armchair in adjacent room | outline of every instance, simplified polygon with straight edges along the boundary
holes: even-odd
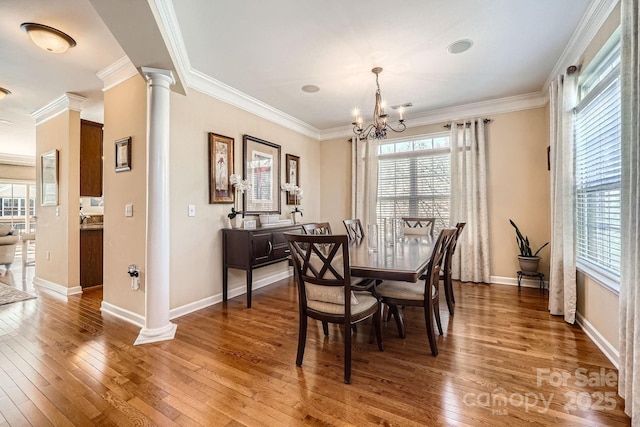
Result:
[[[15,234],[13,228],[8,225],[2,225],[0,228],[0,264],[4,265],[8,271],[14,261],[17,245],[19,241],[19,236]]]

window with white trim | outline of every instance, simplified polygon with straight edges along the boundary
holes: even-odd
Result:
[[[379,163],[377,217],[379,222],[385,218],[399,218],[404,216],[419,217],[436,217],[435,230],[448,227],[450,204],[450,145],[448,132],[438,134],[418,136],[408,139],[385,140],[379,143]]]
[[[579,94],[581,98],[575,110],[575,175],[576,197],[576,258],[578,266],[588,274],[591,273],[607,285],[619,290],[621,245],[621,121],[620,54],[619,41],[610,51],[579,84]]]

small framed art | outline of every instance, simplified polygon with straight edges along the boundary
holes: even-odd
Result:
[[[209,132],[209,204],[220,203],[235,203],[235,198],[233,188],[230,182],[230,177],[234,172],[234,138],[224,136]]]
[[[132,138],[128,137],[115,141],[115,171],[118,172],[127,171],[131,170],[131,144]]]

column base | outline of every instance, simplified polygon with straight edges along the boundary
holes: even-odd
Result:
[[[174,339],[175,334],[177,329],[177,325],[170,322],[165,327],[152,329],[145,328],[147,327],[142,328],[134,344],[135,345],[145,344]]]

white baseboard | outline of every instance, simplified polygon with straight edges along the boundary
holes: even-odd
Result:
[[[596,345],[604,354],[615,367],[617,370],[619,367],[619,351],[605,338],[599,332],[580,312],[576,312],[576,320],[578,324],[583,330],[585,333]]]
[[[141,328],[143,328],[145,323],[145,317],[136,313],[130,311],[106,302],[103,299],[100,310],[104,313],[107,313]]]
[[[510,277],[494,276],[490,276],[491,283],[496,284],[501,284],[505,285],[518,286],[517,278]],[[531,279],[532,278],[523,277],[521,281],[521,286],[531,288],[540,288],[540,282],[537,278]],[[545,289],[548,289],[549,285],[545,279],[544,283]]]
[[[174,319],[185,315],[205,308],[222,302],[222,293],[217,294],[179,307],[174,308],[170,310],[170,319]],[[253,282],[252,287],[253,291],[287,278],[293,275],[293,269],[288,269],[288,270]],[[246,294],[246,285],[243,285],[236,288],[229,290],[228,299]]]
[[[171,320],[222,302],[222,293],[221,293],[178,307],[171,309],[169,316]],[[101,307],[101,311],[112,315],[137,326],[143,328],[145,323],[145,317],[133,312],[103,301]],[[293,275],[292,269],[288,270],[253,282],[252,291],[256,290],[287,278]],[[246,294],[246,286],[240,286],[229,291],[229,298],[233,298],[241,295]]]
[[[70,288],[47,280],[40,277],[33,277],[33,284],[40,290],[48,291],[51,294],[55,296],[60,296],[67,297],[73,295],[82,294],[82,287],[78,286]]]

